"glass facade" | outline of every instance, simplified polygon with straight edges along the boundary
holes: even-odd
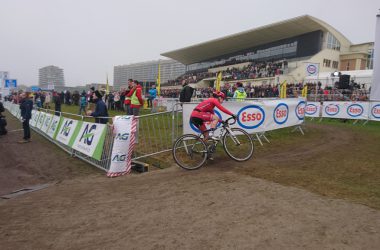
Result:
[[[152,61],[133,64],[116,66],[114,68],[114,87],[117,91],[122,86],[126,86],[128,79],[132,79],[137,80],[141,82],[156,82],[158,75],[158,65],[160,65],[161,84],[165,84],[170,80],[174,80],[178,77],[184,74],[186,70],[186,66],[174,60],[159,60],[155,61]]]
[[[332,49],[335,50],[340,51],[340,47],[341,47],[340,43],[336,37],[335,39],[335,35],[334,37],[330,32],[327,32],[327,47],[328,49]]]

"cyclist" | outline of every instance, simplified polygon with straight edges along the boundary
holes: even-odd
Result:
[[[203,101],[195,107],[191,114],[190,119],[191,123],[199,129],[204,136],[205,142],[210,136],[213,140],[218,139],[213,136],[213,131],[217,127],[218,122],[223,122],[219,118],[214,112],[214,108],[216,107],[220,110],[229,115],[233,116],[235,120],[237,116],[225,108],[221,104],[225,98],[225,93],[218,91],[213,92],[213,97]],[[211,129],[209,133],[206,132],[206,127],[204,122],[211,122]]]

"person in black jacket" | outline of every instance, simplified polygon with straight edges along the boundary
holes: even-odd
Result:
[[[184,80],[183,87],[180,93],[179,100],[181,102],[191,102],[191,98],[193,94],[194,89],[188,85],[189,84],[185,81]]]
[[[0,100],[0,135],[4,135],[7,134],[6,126],[7,124],[5,117],[5,116],[2,115],[2,112],[5,112],[5,110],[2,102]]]
[[[107,124],[108,120],[108,118],[104,118],[104,117],[108,117],[108,113],[106,105],[102,99],[102,95],[97,89],[93,94],[93,101],[96,103],[95,110],[93,113],[90,109],[87,113],[87,115],[95,117],[95,121],[96,123]]]
[[[30,142],[30,137],[31,137],[29,124],[29,120],[30,120],[32,116],[31,112],[33,108],[33,103],[31,99],[30,101],[28,94],[26,93],[22,93],[21,96],[20,111],[21,109],[21,116],[23,123],[24,136],[22,141],[19,141],[19,143],[25,143]]]

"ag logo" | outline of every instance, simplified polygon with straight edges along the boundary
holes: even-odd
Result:
[[[45,121],[44,125],[46,128],[49,124],[51,120],[51,118],[52,117],[48,116]]]
[[[116,140],[120,140],[124,141],[128,140],[129,136],[129,133],[118,133],[115,138]]]
[[[238,113],[238,124],[242,127],[246,129],[253,129],[258,127],[264,122],[265,118],[265,112],[260,106],[254,105],[250,105],[241,109]]]
[[[126,154],[117,154],[113,156],[112,161],[113,162],[124,162],[126,159]]]
[[[305,115],[305,108],[306,104],[305,101],[300,101],[296,107],[295,109],[295,113],[299,120],[303,120]]]
[[[82,138],[83,139],[83,143],[88,144],[86,145],[91,145],[92,142],[94,137],[94,133],[92,131],[96,130],[97,127],[96,124],[87,124],[80,138],[79,142],[82,142]]]
[[[310,115],[314,115],[317,111],[318,109],[316,105],[314,104],[307,104],[305,108],[305,114]]]
[[[58,121],[56,120],[52,122],[50,129],[51,131],[55,131],[58,123]]]
[[[334,104],[330,104],[325,107],[325,111],[327,115],[333,116],[339,113],[339,109],[340,110],[338,105]]]
[[[364,109],[361,105],[357,104],[353,104],[349,106],[348,105],[347,111],[348,115],[352,117],[357,117],[361,115],[364,111]]]
[[[190,126],[192,129],[192,130],[198,133],[201,133],[201,131],[191,123],[190,119],[189,122]],[[219,112],[216,110],[214,110],[215,114],[219,117],[220,120],[222,120],[222,116],[221,116],[220,112]],[[209,126],[211,122],[205,122],[206,127],[210,127]],[[218,123],[217,126],[218,128],[220,125],[220,123]]]
[[[373,106],[371,110],[372,116],[375,118],[380,119],[380,104],[376,104],[378,105]]]
[[[278,124],[283,124],[288,120],[288,116],[289,110],[288,105],[284,103],[279,103],[274,110],[273,115],[273,117],[274,121]]]
[[[71,128],[71,124],[72,126],[73,122],[72,120],[66,120],[65,124],[64,124],[60,133],[61,134],[67,137],[69,135]]]

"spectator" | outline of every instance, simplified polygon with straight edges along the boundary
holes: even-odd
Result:
[[[77,114],[82,115],[82,111],[85,115],[86,113],[86,109],[85,111],[87,104],[86,95],[85,91],[83,91],[80,97],[80,101],[79,106],[80,104],[79,113]]]
[[[53,99],[55,106],[55,114],[56,116],[60,116],[61,114],[61,99],[62,101],[61,95],[60,95],[56,92],[54,92],[53,95]]]
[[[92,112],[91,110],[87,111],[87,115],[95,117],[95,121],[96,123],[107,124],[108,120],[108,113],[106,105],[102,99],[102,95],[97,89],[93,94],[92,100],[94,101],[96,105],[95,107],[95,111]]]
[[[142,105],[143,105],[142,92],[142,88],[137,80],[134,80],[132,89],[127,96],[131,98],[131,102],[129,115],[139,116],[139,111]]]
[[[157,95],[157,91],[155,85],[152,85],[151,89],[149,91],[148,106],[149,107],[153,108],[153,100],[156,99]]]
[[[185,80],[183,83],[183,87],[180,93],[179,100],[181,102],[191,102],[191,98],[193,94],[194,89],[188,85],[188,84]]]
[[[23,140],[18,142],[21,143],[25,143],[30,142],[31,135],[30,133],[29,120],[30,120],[32,116],[31,112],[33,108],[33,103],[31,99],[30,101],[28,94],[26,93],[22,93],[21,96],[22,100],[20,105],[21,115],[24,133]]]
[[[125,105],[127,115],[129,115],[131,112],[130,108],[131,102],[131,98],[129,94],[131,93],[133,85],[133,81],[134,80],[130,79],[128,81],[128,86],[127,90],[126,90],[124,95],[125,95],[124,105]]]
[[[237,101],[241,101],[243,100],[247,97],[247,93],[246,93],[242,83],[241,82],[237,82],[236,85],[236,90],[235,90],[233,98],[239,100]]]

